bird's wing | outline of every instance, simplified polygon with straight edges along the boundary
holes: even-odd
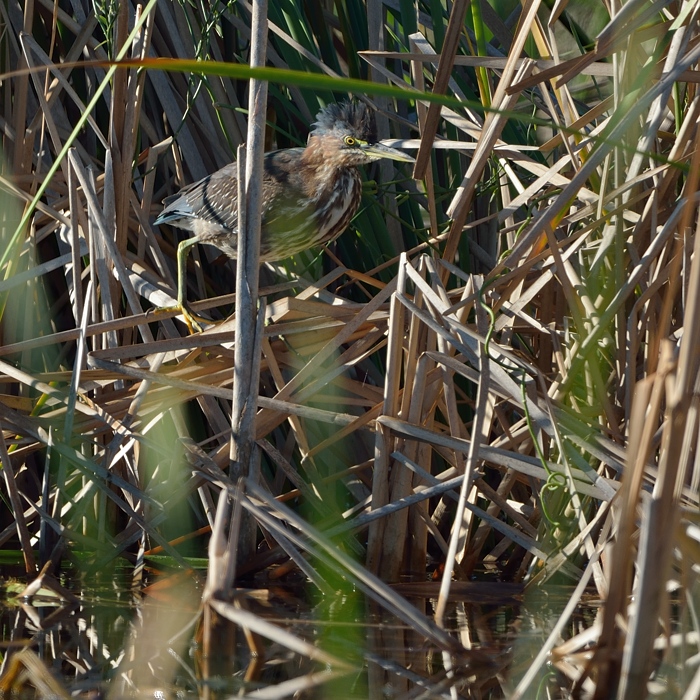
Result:
[[[167,197],[164,201],[165,207],[156,220],[156,224],[167,222],[188,230],[193,230],[195,220],[201,220],[223,230],[235,230],[237,223],[237,163],[232,163],[197,182],[190,184],[174,195]]]

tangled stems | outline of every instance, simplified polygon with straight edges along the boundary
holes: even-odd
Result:
[[[563,512],[570,501],[571,497],[566,488],[566,480],[564,475],[551,469],[546,459],[539,441],[536,436],[535,427],[528,408],[526,389],[526,378],[527,374],[524,368],[511,366],[490,353],[490,344],[495,332],[496,318],[494,311],[486,302],[484,297],[487,290],[497,282],[498,277],[494,277],[483,284],[479,290],[478,296],[479,304],[489,317],[489,327],[484,342],[485,354],[492,360],[508,371],[520,387],[522,405],[527,427],[538,458],[547,476],[540,492],[540,503],[544,519],[550,526],[554,530],[562,526],[562,520],[548,509],[546,496],[565,495],[565,500],[557,510]]]

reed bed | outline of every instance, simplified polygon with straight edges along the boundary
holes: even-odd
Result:
[[[28,589],[9,633],[36,640],[47,628],[28,601],[47,590],[73,612],[82,603],[62,586],[67,570],[97,577],[125,576],[130,591],[144,601],[126,649],[107,648],[109,634],[78,614],[66,622],[76,641],[5,654],[0,685],[5,692],[30,685],[39,697],[88,692],[105,676],[114,695],[184,684],[193,694],[215,694],[210,681],[226,667],[241,697],[587,698],[698,697],[699,431],[700,266],[697,195],[700,172],[698,7],[692,3],[581,3],[393,2],[274,2],[268,9],[267,65],[280,71],[249,73],[268,83],[266,149],[302,145],[318,108],[351,92],[377,106],[380,137],[417,155],[416,169],[385,163],[368,171],[362,211],[336,244],[260,270],[260,370],[253,375],[250,457],[231,466],[232,432],[235,264],[202,246],[188,266],[188,297],[213,322],[195,335],[167,307],[173,300],[177,231],[151,227],[164,196],[232,161],[247,132],[248,83],[237,70],[251,61],[250,4],[27,2],[3,7],[3,133],[0,390],[0,454],[5,488],[0,543],[21,553]],[[303,581],[317,616],[340,627],[315,639],[296,615],[272,620],[260,600],[284,580]],[[515,598],[519,613],[500,641],[484,618],[463,623],[478,593],[494,604]],[[200,645],[194,671],[183,660],[188,630],[196,623]],[[245,634],[244,653],[227,637],[225,620]],[[207,575],[196,563],[207,553]],[[593,599],[594,613],[578,612]]]

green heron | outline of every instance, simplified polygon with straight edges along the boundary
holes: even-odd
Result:
[[[264,157],[262,220],[260,258],[262,262],[281,260],[299,252],[332,241],[346,229],[360,206],[362,187],[358,166],[383,158],[412,163],[414,158],[377,142],[373,113],[362,103],[344,102],[327,106],[318,113],[305,148],[289,148],[266,153]],[[189,248],[198,243],[214,245],[231,258],[237,257],[238,212],[237,195],[237,165],[232,163],[164,200],[165,207],[155,221],[156,225],[167,223],[192,232],[193,236],[179,243],[177,254],[178,270],[177,306],[189,322],[185,294],[185,264]]]

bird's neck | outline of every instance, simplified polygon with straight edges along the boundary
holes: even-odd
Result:
[[[328,144],[323,137],[315,137],[310,140],[302,155],[302,170],[308,174],[308,178],[305,184],[308,189],[307,194],[311,200],[323,200],[340,188],[350,193],[354,191],[357,186],[361,187],[361,179],[357,167],[341,163],[338,157],[337,145],[329,139]]]

